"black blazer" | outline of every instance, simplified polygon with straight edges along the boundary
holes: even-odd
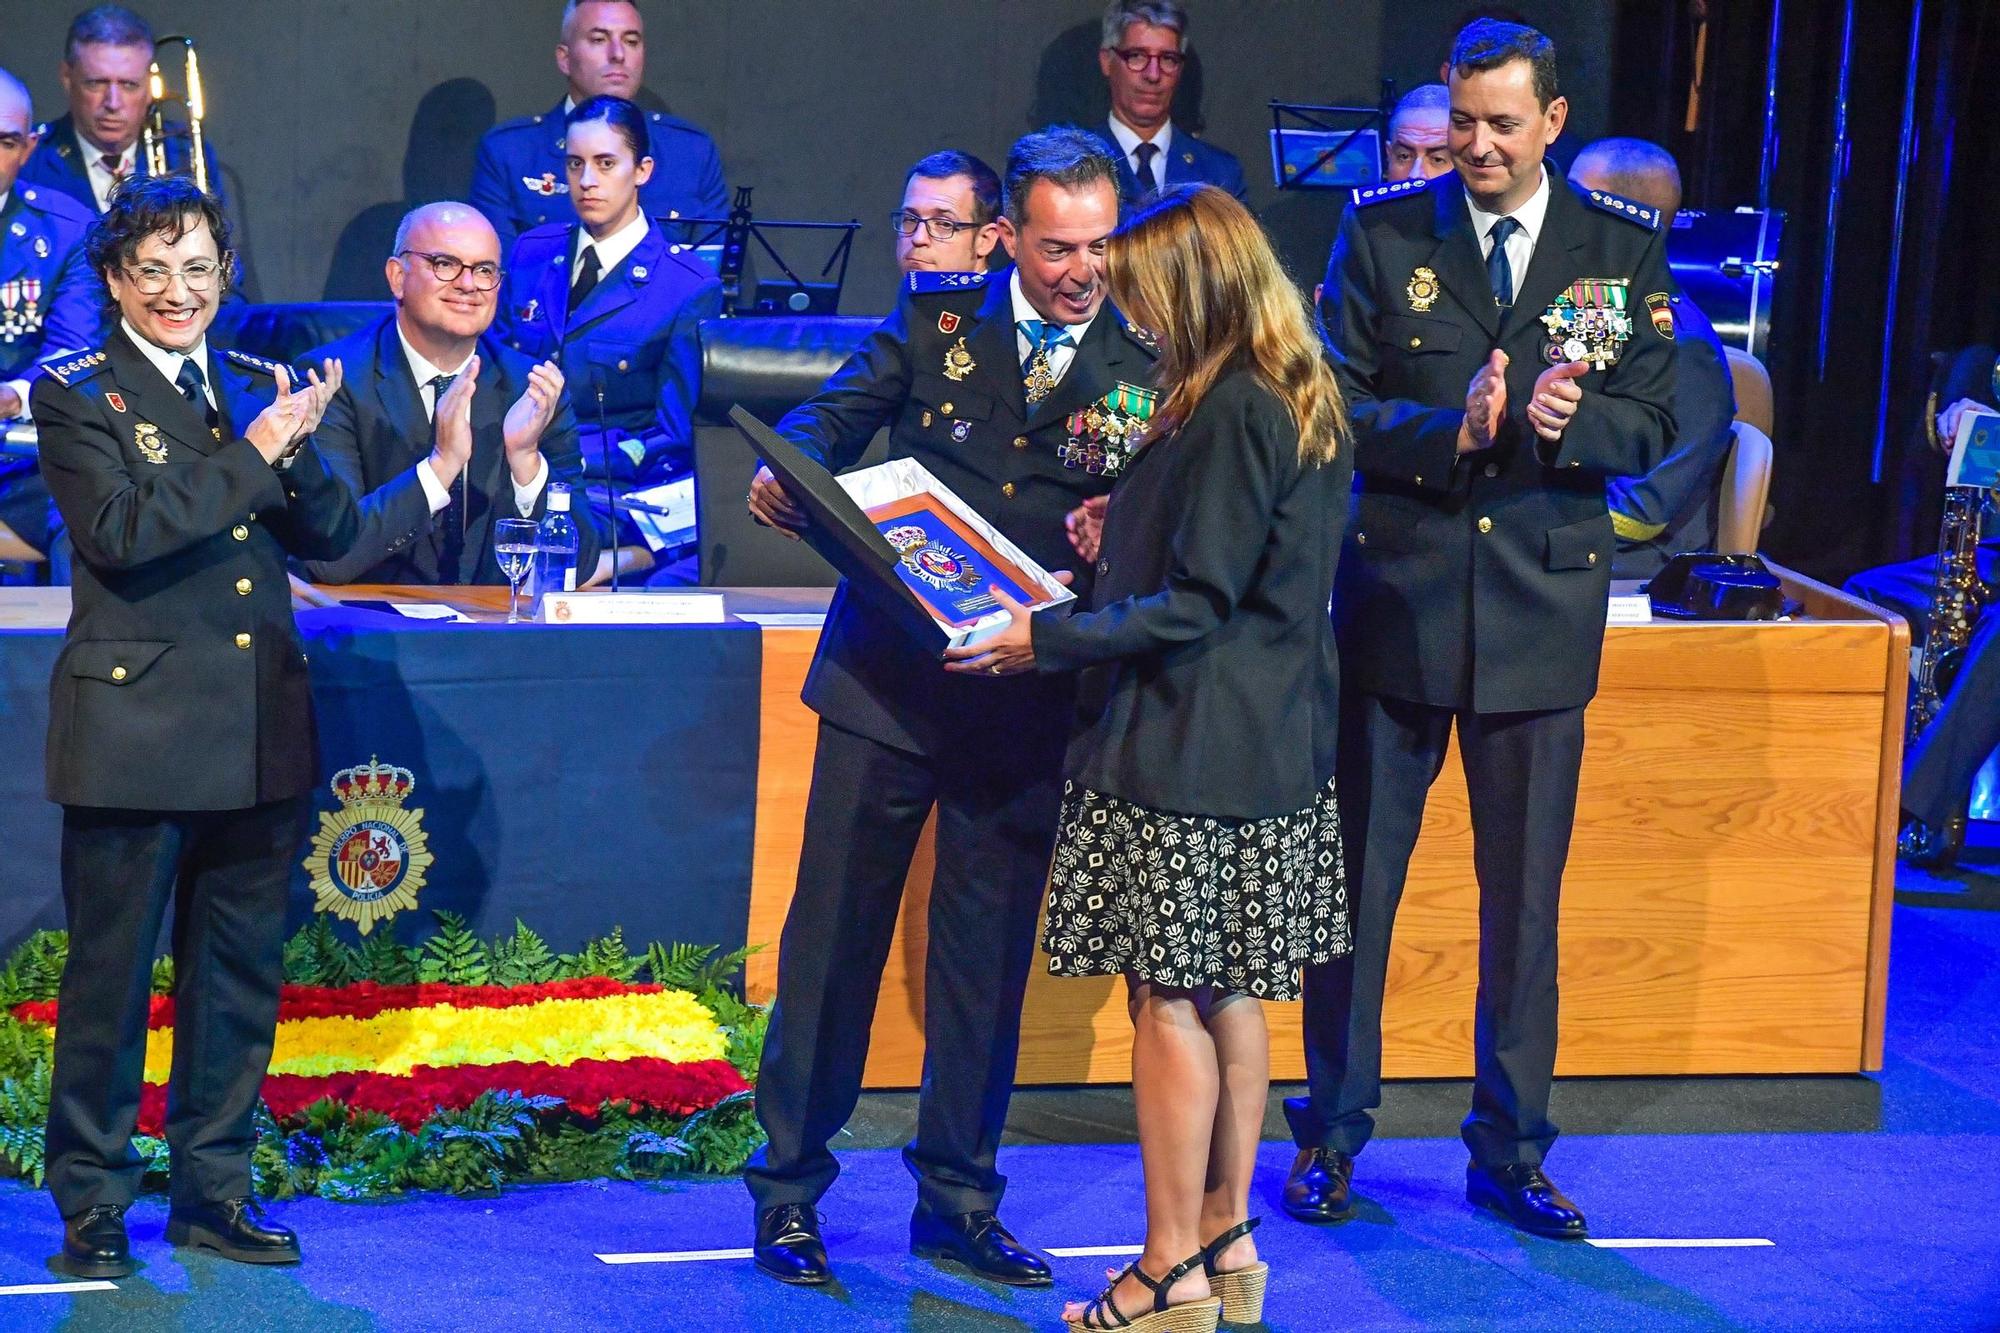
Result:
[[[1648,298],[1669,302],[1672,290],[1655,213],[1609,196],[1589,197],[1555,176],[1543,227],[1510,309],[1497,308],[1457,175],[1364,190],[1341,224],[1320,306],[1354,425],[1359,492],[1334,607],[1348,683],[1380,695],[1484,713],[1582,707],[1596,691],[1615,538],[1605,496],[1608,478],[1648,473],[1674,434],[1675,353],[1669,325],[1649,315]],[[1551,342],[1541,316],[1572,283],[1624,281],[1632,332],[1616,363],[1582,376],[1582,404],[1556,447],[1536,437],[1524,414]],[[1507,352],[1508,411],[1495,448],[1459,459],[1455,452],[1468,384],[1495,347]]]
[[[1297,433],[1285,404],[1246,369],[1219,380],[1180,430],[1143,448],[1111,492],[1091,612],[1064,617],[1038,613],[1032,623],[1038,671],[1089,668],[1081,692],[1089,718],[1068,751],[1067,774],[1081,785],[1158,810],[1248,820],[1304,810],[1333,773],[1340,675],[1329,608],[1353,472],[1344,453],[1327,466],[1301,466]]]
[[[448,583],[506,585],[492,546],[492,524],[496,517],[519,517],[505,460],[503,418],[523,392],[532,363],[488,334],[479,340],[480,376],[471,407],[474,450],[464,475],[467,531],[456,580],[446,578],[442,523],[449,510],[433,514],[414,467],[431,451],[432,428],[391,316],[311,354],[308,366],[330,356],[343,362],[344,381],[314,439],[331,470],[359,501],[360,532],[351,549],[337,559],[308,561],[305,568],[312,581],[333,584],[360,582],[417,585]],[[579,531],[579,578],[594,569],[603,536],[582,494],[576,420],[566,391],[541,444],[552,482],[576,487],[571,510]],[[539,520],[546,511],[546,488],[527,517]]]
[[[344,551],[359,527],[354,504],[309,442],[283,471],[270,466],[241,434],[274,396],[270,363],[211,347],[207,369],[222,420],[214,431],[118,328],[100,350],[54,363],[31,394],[43,474],[75,544],[72,619],[52,678],[46,766],[49,798],[62,804],[147,810],[235,810],[304,794],[319,781],[314,720],[305,656],[294,619],[285,558],[332,559]]]
[[[1010,269],[994,274],[910,274],[900,307],[865,341],[816,396],[786,416],[777,429],[835,472],[853,466],[881,426],[889,427],[889,456],[914,458],[1047,570],[1075,570],[1079,595],[1088,594],[1089,575],[1068,541],[1063,520],[1083,499],[1108,491],[1108,481],[1060,462],[1068,415],[1125,383],[1144,386],[1154,358],[1108,302],[1100,309],[1054,392],[1032,408],[1025,401],[1009,293]],[[835,596],[803,694],[806,704],[836,726],[916,754],[964,744],[972,734],[1005,739],[1014,720],[1046,719],[1057,728],[1066,726],[1072,709],[1068,684],[1026,676],[981,682],[950,674],[889,616],[843,585]],[[953,378],[959,362],[946,356],[959,347],[972,364]]]

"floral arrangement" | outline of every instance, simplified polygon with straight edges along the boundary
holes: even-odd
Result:
[[[382,934],[348,947],[321,916],[287,942],[277,1039],[264,1085],[255,1168],[259,1189],[272,1197],[374,1198],[415,1188],[482,1194],[512,1182],[735,1172],[760,1143],[748,1084],[761,1046],[766,1011],[744,1003],[730,983],[749,952],[657,943],[635,957],[616,930],[571,955],[558,955],[520,922],[511,937],[482,942],[455,916],[440,911],[438,931],[420,947],[402,946]],[[66,938],[43,931],[23,945],[0,973],[0,1168],[40,1183],[51,1046]],[[167,1157],[162,1131],[174,1025],[171,961],[156,965],[138,1130],[151,1184],[164,1183]]]

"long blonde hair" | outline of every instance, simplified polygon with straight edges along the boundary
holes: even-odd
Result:
[[[1104,264],[1108,292],[1122,314],[1158,339],[1157,381],[1165,392],[1151,434],[1157,437],[1185,422],[1216,382],[1236,364],[1246,365],[1286,404],[1299,435],[1299,459],[1307,465],[1330,461],[1348,435],[1345,405],[1303,295],[1288,276],[1255,219],[1240,202],[1219,188],[1204,186],[1172,188],[1125,220],[1109,240]]]

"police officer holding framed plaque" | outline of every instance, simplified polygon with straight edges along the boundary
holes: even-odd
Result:
[[[1598,191],[1577,191],[1543,162],[1565,121],[1551,41],[1531,28],[1481,19],[1458,34],[1450,65],[1452,175],[1358,191],[1339,233],[1322,311],[1353,420],[1359,493],[1334,600],[1344,676],[1338,783],[1354,915],[1355,953],[1306,973],[1304,1024],[1310,1094],[1286,1105],[1300,1153],[1285,1192],[1286,1211],[1308,1221],[1345,1220],[1354,1155],[1367,1143],[1380,1097],[1381,1007],[1393,919],[1430,786],[1456,727],[1472,811],[1481,919],[1473,1107],[1464,1124],[1468,1199],[1536,1235],[1582,1237],[1586,1221],[1540,1170],[1557,1130],[1547,1115],[1557,1034],[1557,915],[1583,745],[1583,710],[1596,689],[1615,539],[1605,500],[1607,478],[1645,474],[1673,435],[1674,313],[1657,211]]]

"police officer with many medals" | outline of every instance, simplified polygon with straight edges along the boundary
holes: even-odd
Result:
[[[1284,1194],[1286,1211],[1309,1222],[1351,1217],[1350,1177],[1380,1101],[1381,1006],[1393,921],[1429,789],[1456,726],[1473,818],[1482,921],[1472,1109],[1464,1122],[1468,1200],[1537,1235],[1581,1238],[1586,1220],[1541,1170],[1557,1129],[1547,1116],[1557,1037],[1557,920],[1561,880],[1575,808],[1585,706],[1596,690],[1615,537],[1606,505],[1607,478],[1645,474],[1673,436],[1673,307],[1658,214],[1648,206],[1571,186],[1543,162],[1566,117],[1549,39],[1518,24],[1479,20],[1458,34],[1450,65],[1452,175],[1359,191],[1340,228],[1322,310],[1354,422],[1358,494],[1334,601],[1344,669],[1339,787],[1357,943],[1352,957],[1306,970],[1304,1025],[1310,1094],[1286,1104],[1299,1152]]]

